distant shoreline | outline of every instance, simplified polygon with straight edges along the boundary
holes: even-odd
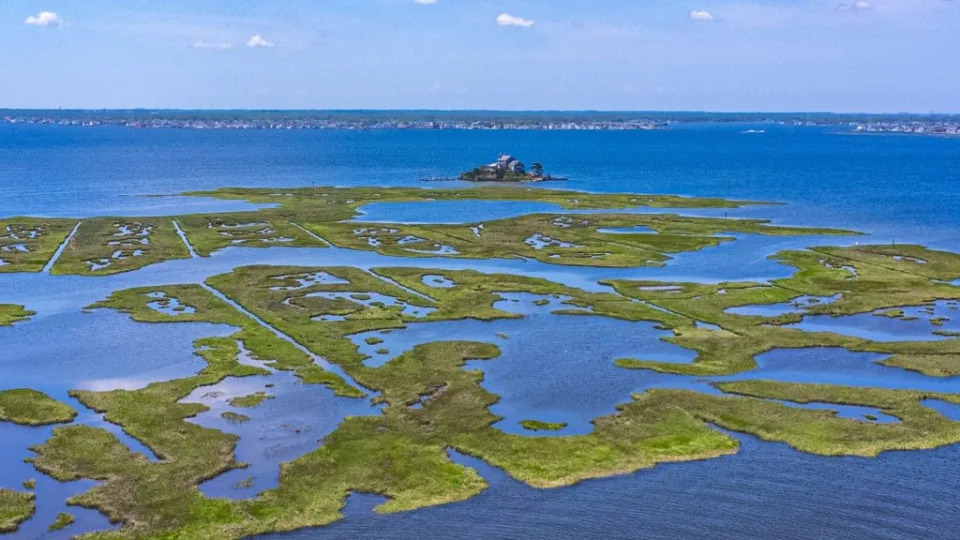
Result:
[[[364,131],[387,130],[521,130],[544,131],[650,131],[691,124],[736,124],[837,127],[856,133],[905,133],[925,135],[960,135],[960,115],[785,113],[634,112],[574,111],[326,111],[253,111],[95,110],[26,110],[0,109],[0,123],[81,127],[113,126],[146,129],[269,130],[345,130]]]

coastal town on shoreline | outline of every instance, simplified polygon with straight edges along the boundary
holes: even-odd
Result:
[[[0,112],[0,122],[7,124],[31,124],[92,127],[107,126],[153,129],[320,130],[506,130],[581,131],[644,131],[662,129],[677,125],[695,123],[750,123],[795,126],[831,126],[857,133],[882,133],[951,136],[960,136],[960,115],[868,115],[810,114],[622,112],[531,112],[483,111],[454,113],[447,111],[202,111],[107,110],[103,111],[7,110]]]

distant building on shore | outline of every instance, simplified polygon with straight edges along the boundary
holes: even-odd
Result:
[[[500,154],[496,162],[477,167],[460,175],[460,180],[481,181],[501,181],[514,182],[537,181],[548,179],[543,177],[541,165],[537,164],[528,173],[526,167],[522,161],[508,154]]]

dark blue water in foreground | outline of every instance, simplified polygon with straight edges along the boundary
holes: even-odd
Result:
[[[24,303],[38,315],[11,328],[0,328],[0,387],[33,386],[83,409],[66,394],[70,388],[124,389],[191,374],[203,365],[195,355],[192,340],[233,331],[219,324],[135,324],[126,315],[82,309],[122,287],[198,282],[243,264],[402,266],[520,273],[601,291],[597,279],[762,280],[786,276],[792,271],[764,257],[782,249],[796,249],[815,244],[913,242],[960,251],[960,139],[849,135],[835,129],[763,126],[767,134],[742,135],[745,125],[697,125],[656,132],[374,131],[374,132],[137,130],[0,125],[0,216],[152,215],[249,209],[251,205],[197,198],[142,196],[231,186],[297,187],[298,185],[456,187],[469,185],[417,182],[420,175],[454,175],[505,150],[571,180],[543,187],[773,200],[787,204],[738,210],[675,210],[694,215],[772,217],[776,223],[853,228],[870,234],[866,237],[762,237],[736,234],[737,240],[701,252],[677,255],[664,268],[580,269],[519,260],[400,259],[341,249],[231,248],[207,258],[168,262],[112,277],[0,275],[0,302]],[[380,499],[362,494],[351,497],[346,520],[325,528],[271,536],[289,538],[955,538],[960,515],[960,448],[886,453],[875,459],[811,457],[774,443],[738,435],[743,447],[737,456],[661,467],[555,490],[530,489],[478,460],[453,454],[456,461],[479,470],[492,487],[474,500],[385,517],[371,513]],[[704,380],[613,367],[612,360],[623,355],[676,362],[690,361],[690,352],[658,340],[666,334],[647,323],[551,314],[522,299],[498,307],[526,314],[526,319],[489,322],[413,323],[369,349],[374,364],[428,340],[477,339],[501,346],[501,357],[468,365],[485,373],[484,387],[503,397],[493,410],[504,418],[496,427],[525,434],[517,423],[523,419],[568,421],[567,434],[590,431],[589,419],[612,412],[631,393],[662,386],[714,391]],[[230,380],[199,390],[188,398],[211,406],[195,422],[241,435],[238,457],[252,465],[204,483],[205,494],[243,499],[276,483],[277,464],[310,450],[345,414],[376,414],[365,401],[337,398],[323,388],[301,385],[288,374]],[[839,349],[776,350],[757,357],[758,369],[725,380],[756,378],[960,392],[960,378],[936,379],[877,364],[882,356]],[[63,499],[93,485],[91,482],[58,484],[21,461],[32,454],[26,447],[44,442],[52,429],[0,424],[0,488],[37,478],[38,511],[17,536],[35,539],[64,508]],[[369,204],[359,219],[462,223],[558,209],[541,203]],[[806,319],[806,324],[877,336],[937,339],[928,320],[910,322],[865,315],[839,320]],[[219,416],[229,409],[228,399],[262,389],[277,395],[259,408],[240,411],[252,417],[243,425],[229,424]],[[110,524],[97,512],[70,508],[79,522],[55,537],[105,528]],[[84,409],[77,422],[108,428],[133,450],[152,456],[141,444]],[[933,401],[924,404],[960,420],[960,407]],[[836,407],[842,416],[862,417],[877,411]],[[379,359],[373,349],[388,346],[390,353]]]
[[[460,457],[456,461],[477,469],[492,487],[470,501],[395,515],[376,515],[371,512],[375,497],[355,495],[346,511],[347,519],[325,528],[261,537],[288,540],[357,538],[400,539],[446,538],[499,539],[526,538],[548,540],[557,538],[742,540],[746,538],[788,540],[828,539],[837,540],[860,539],[955,538],[958,505],[956,491],[960,446],[932,452],[919,461],[911,453],[892,452],[874,459],[852,458],[825,458],[799,453],[781,444],[762,443],[751,437],[735,435],[741,442],[740,454],[717,459],[663,466],[629,475],[589,481],[564,489],[537,490],[511,479],[501,471],[472,458]]]

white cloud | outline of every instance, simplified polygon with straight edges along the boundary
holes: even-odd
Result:
[[[30,16],[26,18],[25,23],[29,25],[44,26],[48,26],[52,25],[63,26],[64,20],[57,13],[49,11],[44,11],[35,16]]]
[[[223,42],[208,42],[203,40],[194,42],[192,46],[199,49],[213,49],[224,50],[231,49],[233,45],[231,43]]]
[[[692,10],[689,15],[689,19],[700,21],[713,21],[714,19],[713,15],[708,12],[704,10]]]
[[[274,43],[269,41],[265,39],[259,34],[254,34],[247,42],[247,47],[254,48],[266,48],[273,47]]]
[[[415,5],[416,4],[423,5],[429,5],[436,4],[437,0],[414,0]]]
[[[873,5],[869,1],[865,0],[857,0],[856,2],[850,3],[841,3],[837,5],[837,10],[840,11],[863,10],[873,10]]]
[[[501,13],[496,20],[497,24],[503,26],[516,26],[529,28],[529,27],[533,26],[535,21],[511,15],[507,13]]]

